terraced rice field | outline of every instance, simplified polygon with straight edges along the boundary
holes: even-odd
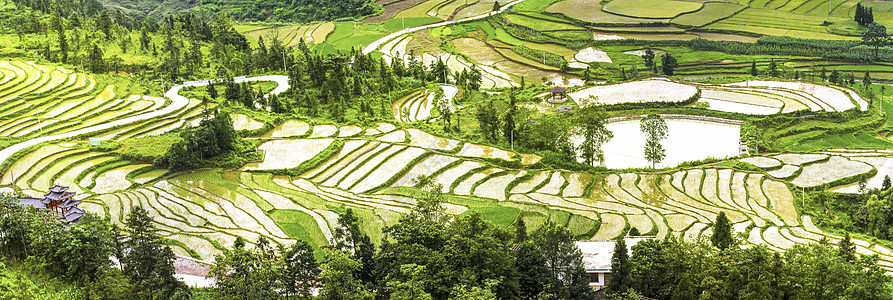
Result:
[[[618,84],[596,86],[569,93],[568,96],[573,99],[582,106],[593,105],[607,105],[627,103],[660,102],[682,102],[696,95],[698,89],[693,86],[673,82],[666,80],[655,79],[651,80],[636,81]]]
[[[36,65],[30,62],[0,61],[0,72],[7,78],[0,87],[0,136],[33,138],[34,137],[68,132],[79,126],[87,126],[106,122],[134,115],[144,111],[156,109],[164,105],[164,100],[152,97],[144,98],[140,96],[116,95],[114,86],[99,86],[93,77],[61,68]]]
[[[382,227],[392,224],[415,204],[416,176],[428,176],[443,186],[449,211],[456,213],[477,211],[504,226],[518,218],[523,218],[533,230],[548,219],[566,225],[583,238],[611,239],[634,227],[643,233],[663,237],[671,235],[693,240],[710,235],[709,226],[719,212],[725,212],[735,224],[736,231],[743,232],[753,223],[748,241],[779,249],[825,237],[833,240],[839,238],[816,229],[809,217],[798,215],[792,201],[794,197],[784,184],[763,174],[711,168],[652,174],[629,173],[592,175],[559,170],[509,169],[492,165],[480,158],[514,160],[525,156],[510,151],[437,137],[415,129],[395,130],[393,125],[381,124],[373,128],[355,128],[371,134],[343,138],[344,146],[329,157],[321,157],[321,166],[294,177],[275,176],[259,171],[206,170],[161,178],[162,173],[140,171],[144,166],[104,159],[103,155],[84,148],[49,145],[19,159],[15,183],[35,193],[51,182],[73,177],[88,210],[118,222],[128,213],[130,205],[140,205],[148,210],[164,236],[184,243],[189,249],[176,248],[177,253],[185,255],[194,250],[202,259],[210,259],[240,236],[252,241],[263,235],[275,243],[287,243],[296,238],[311,241],[315,247],[329,245],[340,207],[350,207],[358,212],[362,225],[378,241]],[[301,149],[299,160],[314,158],[335,138],[274,138],[261,145],[267,154],[260,165],[268,164],[278,168],[298,163],[293,155],[277,155],[273,153]],[[753,160],[767,161],[760,166],[775,167],[781,163],[820,164],[821,158],[787,156]],[[886,248],[860,241],[860,251],[866,253],[884,252]],[[882,265],[893,268],[893,257],[882,253]],[[404,138],[396,143],[382,137],[401,132]],[[4,179],[9,185],[14,178],[5,173]],[[534,163],[539,159],[523,159],[524,164]]]
[[[612,0],[601,9],[607,12],[619,15],[638,18],[661,19],[673,18],[685,13],[688,13],[700,10],[703,4],[695,2],[689,2],[669,0]]]
[[[276,27],[260,28],[242,33],[256,41],[262,37],[267,45],[272,44],[273,39],[278,39],[283,45],[294,46],[299,45],[302,39],[308,45],[318,44],[324,42],[330,33],[334,32],[334,23],[329,22],[321,23],[303,25]]]
[[[698,102],[706,103],[709,109],[743,114],[764,115],[779,113],[786,113],[803,110],[824,111],[845,111],[851,109],[867,110],[868,102],[849,89],[835,86],[828,86],[802,82],[762,81],[750,81],[718,85],[692,84],[675,82],[660,78],[653,78],[645,80],[609,85],[594,86],[570,92],[568,95],[580,105],[607,105],[627,103],[660,102],[684,102],[699,93]]]

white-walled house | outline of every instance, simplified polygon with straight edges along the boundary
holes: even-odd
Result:
[[[606,287],[611,275],[611,263],[614,251],[616,241],[612,240],[605,240],[601,241],[579,241],[574,243],[582,253],[584,267],[590,278],[589,286],[597,291]],[[626,243],[628,253],[632,256],[631,248],[641,241],[656,238],[652,236],[639,236],[635,237],[628,237],[624,238]]]

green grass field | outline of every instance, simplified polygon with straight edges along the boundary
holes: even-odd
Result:
[[[708,2],[704,4],[703,8],[695,12],[683,14],[673,19],[672,22],[676,24],[699,27],[704,26],[722,19],[727,18],[745,9],[746,7],[732,3],[720,2]]]
[[[428,16],[424,17],[395,18],[388,21],[383,24],[384,28],[389,31],[398,31],[407,28],[443,21],[441,18],[433,17],[429,17]]]
[[[704,6],[700,3],[669,0],[613,0],[604,6],[603,10],[607,12],[623,16],[640,18],[657,19],[673,18],[685,13],[695,12]]]

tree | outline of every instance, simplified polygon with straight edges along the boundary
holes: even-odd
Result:
[[[629,289],[631,278],[630,279],[631,266],[629,262],[629,253],[624,238],[622,236],[616,240],[611,262],[611,281],[609,282],[607,287],[609,292],[614,293],[626,292]]]
[[[282,270],[280,279],[283,284],[286,296],[294,295],[305,298],[309,298],[312,294],[312,290],[318,287],[319,276],[321,271],[319,265],[314,257],[313,250],[307,242],[298,239],[294,244],[284,249],[280,248],[281,258]]]
[[[588,284],[589,277],[584,268],[580,250],[575,246],[573,235],[564,227],[548,221],[533,233],[532,241],[542,252],[546,262],[546,267],[549,273],[550,281],[544,292],[554,295],[557,299],[593,299],[592,291]]]
[[[175,270],[173,264],[175,256],[170,247],[162,244],[161,239],[152,223],[152,219],[142,207],[134,206],[127,218],[126,224],[130,231],[128,238],[124,243],[125,249],[129,249],[124,257],[120,258],[123,268],[123,272],[130,280],[133,285],[133,293],[137,298],[146,299],[156,298],[171,299],[178,294],[182,294],[189,291],[184,283],[174,277]]]
[[[854,21],[861,26],[865,26],[869,23],[865,23],[866,16],[866,12],[860,2],[856,4],[854,16]]]
[[[527,229],[525,222],[522,218],[518,218],[514,225],[515,229],[515,242],[518,243],[522,243],[528,240]]]
[[[652,163],[652,168],[655,168],[657,163],[661,162],[665,158],[666,154],[664,149],[659,140],[665,139],[668,134],[668,128],[664,120],[659,115],[651,114],[641,120],[640,129],[646,136],[646,141],[644,151],[645,159]]]
[[[875,49],[875,60],[879,59],[879,55],[878,51],[879,47],[886,46],[890,41],[890,37],[887,33],[887,30],[885,26],[877,23],[870,23],[868,26],[868,30],[863,33],[862,39],[863,43],[869,46],[873,46]]]
[[[593,106],[582,108],[580,121],[583,139],[577,150],[587,165],[594,165],[597,161],[600,165],[604,163],[604,152],[601,147],[614,137],[613,133],[605,127],[605,118],[603,110]]]
[[[650,49],[645,50],[645,55],[642,56],[645,64],[646,68],[650,69],[654,67],[654,64],[655,52]]]
[[[891,186],[891,179],[889,175],[885,175],[883,181],[882,186],[882,190],[888,190]]]
[[[838,244],[838,256],[845,261],[850,262],[850,263],[855,262],[856,258],[856,249],[855,244],[851,241],[849,233],[847,232]]]
[[[207,87],[207,92],[211,99],[216,99],[219,95],[215,85],[209,82],[209,83]]]
[[[872,80],[869,71],[866,71],[864,74],[862,81],[863,85],[864,85],[867,87],[871,85],[872,84]]]
[[[773,58],[770,62],[766,72],[769,77],[778,77],[779,75],[779,71],[776,63]]]
[[[519,294],[522,299],[533,299],[543,294],[546,287],[550,282],[550,277],[549,270],[546,266],[546,261],[541,250],[536,247],[533,243],[527,242],[522,242],[515,254],[515,266],[519,273]]]
[[[433,300],[431,294],[426,292],[423,287],[425,273],[425,267],[414,264],[400,265],[400,271],[403,276],[410,279],[403,281],[394,281],[388,282],[388,286],[393,290],[390,296],[389,300]]]
[[[495,1],[493,7],[493,11],[498,11],[501,7],[501,6],[498,1]]]
[[[373,295],[364,289],[362,284],[355,274],[359,271],[361,267],[360,263],[355,260],[351,259],[349,254],[343,251],[336,250],[328,253],[325,260],[325,265],[320,276],[322,287],[319,293],[318,299],[323,300],[336,300],[373,299]]]
[[[509,95],[510,101],[508,110],[505,113],[503,119],[503,134],[507,141],[513,143],[514,139],[515,123],[514,116],[516,112],[515,94],[512,91]]]
[[[752,61],[750,72],[750,75],[756,77],[758,75],[758,71],[757,70],[755,61]]]
[[[662,65],[661,65],[663,73],[668,76],[672,76],[674,73],[675,68],[678,67],[677,59],[668,53],[666,53],[666,54],[662,56]]]
[[[476,114],[476,118],[479,124],[479,129],[483,135],[485,137],[493,141],[497,140],[497,135],[499,124],[499,119],[496,111],[493,105],[492,99],[487,105],[482,105],[478,110]]]
[[[714,224],[713,233],[711,237],[711,241],[715,247],[721,250],[728,249],[732,245],[734,241],[732,237],[731,226],[730,220],[726,216],[725,212],[720,212]]]
[[[356,275],[362,282],[372,282],[372,271],[374,268],[374,261],[373,259],[375,246],[369,237],[361,229],[359,219],[354,213],[352,209],[348,208],[338,219],[338,225],[333,234],[335,241],[335,247],[347,253],[351,254],[351,258],[361,264],[361,268]]]
[[[245,249],[245,242],[241,237],[237,237],[232,250],[225,253],[225,255],[216,257],[216,262],[211,271],[216,281],[215,292],[216,299],[274,299],[277,295],[276,289],[281,288],[281,283],[276,257],[269,245],[269,241],[262,237],[257,241],[257,246],[251,250]]]
[[[96,73],[105,73],[105,64],[103,56],[103,52],[98,45],[94,44],[89,56],[89,65],[91,72]]]
[[[645,296],[660,299],[669,299],[672,293],[674,282],[674,278],[670,275],[672,259],[686,259],[682,257],[674,257],[670,255],[669,247],[674,245],[664,241],[652,239],[648,239],[639,242],[632,247],[632,254],[629,260],[630,268],[630,276],[629,274],[631,288],[642,293]]]
[[[833,70],[830,75],[829,78],[829,80],[831,83],[838,84],[841,80],[840,72],[837,70]]]

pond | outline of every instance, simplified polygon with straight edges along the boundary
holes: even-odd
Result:
[[[735,157],[739,155],[740,126],[724,123],[699,120],[679,119],[665,119],[668,127],[668,138],[661,141],[667,156],[656,167],[673,167],[683,162],[711,158]],[[602,147],[605,154],[605,166],[613,169],[636,168],[646,168],[652,166],[644,157],[644,146],[646,137],[640,130],[640,120],[625,120],[606,124],[606,128],[612,132],[614,137]],[[576,135],[570,139],[576,148],[582,141],[582,135]],[[577,159],[582,162],[582,158]]]

